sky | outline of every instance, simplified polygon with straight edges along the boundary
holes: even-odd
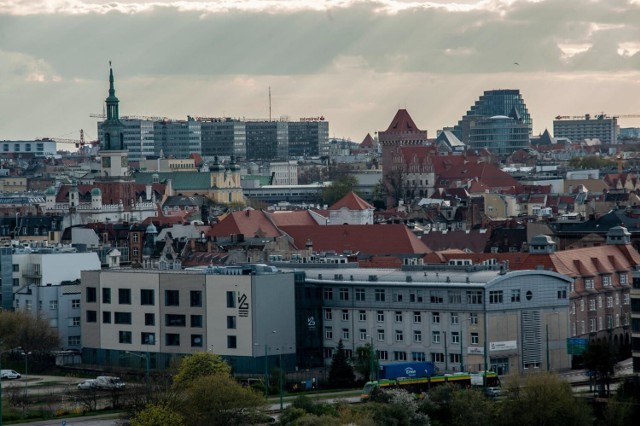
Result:
[[[398,108],[406,108],[418,126],[434,138],[438,129],[455,124],[484,91],[495,89],[519,89],[532,116],[535,135],[551,128],[554,116],[605,113],[611,115],[640,115],[640,0],[120,0],[0,0],[0,140],[26,140],[45,137],[77,139],[81,128],[89,140],[96,138],[98,119],[89,115],[102,113],[108,89],[109,60],[113,65],[121,115],[184,118],[191,116],[261,119],[269,118],[269,89],[271,93],[271,117],[296,121],[302,117],[324,116],[330,123],[330,136],[348,138],[359,143],[366,135],[387,129]],[[640,118],[620,118],[620,127],[640,127]]]

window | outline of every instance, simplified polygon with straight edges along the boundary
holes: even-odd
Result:
[[[478,314],[476,313],[470,313],[470,318],[469,316],[470,324],[473,325],[477,325],[478,323]]]
[[[227,329],[236,329],[236,317],[234,316],[227,316]]]
[[[382,329],[378,329],[377,331],[377,335],[378,341],[384,341],[385,339],[385,331]]]
[[[378,353],[378,359],[382,361],[387,361],[388,359],[388,352],[386,351],[377,351]]]
[[[80,336],[74,335],[76,336],[68,336],[68,346],[78,346],[81,344],[81,340]]]
[[[478,345],[479,343],[479,336],[477,332],[472,332],[471,335],[471,344],[474,345]]]
[[[179,306],[179,291],[177,290],[165,290],[165,306]]]
[[[584,299],[580,299],[580,311],[583,312],[584,312],[585,306],[585,301]]]
[[[606,299],[606,307],[608,308],[612,308],[613,306],[613,297],[611,296],[607,296]]]
[[[385,316],[383,311],[377,311],[377,322],[384,322],[385,320]]]
[[[625,273],[620,273],[619,276],[619,283],[622,285],[628,285],[628,275]]]
[[[367,338],[367,334],[366,329],[359,329],[359,336],[360,340],[366,340]]]
[[[449,294],[449,304],[461,304],[462,302],[462,293],[459,291],[450,291]]]
[[[109,311],[103,311],[102,314],[102,322],[105,324],[110,324],[111,322],[111,312]]]
[[[628,294],[623,294],[623,305],[629,305],[630,303],[630,294],[626,293]]]
[[[449,356],[449,360],[450,362],[455,364],[456,363],[460,363],[460,354],[454,353],[450,353]]]
[[[349,289],[347,288],[340,288],[339,291],[339,300],[344,301],[348,301],[349,299]]]
[[[329,340],[333,339],[333,332],[332,327],[328,326],[326,326],[325,329],[325,340]]]
[[[132,332],[130,331],[119,331],[119,343],[124,344],[131,344],[132,342]]]
[[[593,290],[594,288],[594,279],[592,278],[588,279],[586,279],[584,280],[585,284],[585,288],[588,290]]]
[[[473,290],[471,291],[466,291],[467,299],[467,303],[470,304],[481,304],[483,303],[482,292],[481,290]]]
[[[142,332],[141,335],[141,343],[145,345],[154,345],[155,343],[155,333],[146,332]]]
[[[413,335],[414,339],[415,340],[413,341],[417,343],[422,342],[422,332],[419,330],[414,330]]]
[[[402,351],[394,351],[394,361],[406,361],[407,359],[406,352]]]
[[[324,309],[324,319],[328,321],[332,320],[332,310],[330,309]]]
[[[367,320],[367,316],[366,311],[360,310],[359,313],[359,321],[365,321]]]
[[[503,291],[499,290],[495,291],[490,291],[489,294],[489,303],[492,304],[498,304],[503,303]]]
[[[451,335],[451,342],[454,344],[459,344],[460,342],[460,333],[458,332],[452,332]]]
[[[186,315],[178,314],[166,314],[165,317],[165,326],[181,327],[185,327],[186,325]]]
[[[432,315],[432,323],[435,324],[439,324],[440,322],[440,316],[439,312],[433,312]]]
[[[12,264],[12,271],[15,272],[19,272],[19,264]]]
[[[396,324],[397,323],[402,323],[403,321],[403,313],[400,311],[395,311],[395,315],[394,315]]]
[[[190,315],[190,319],[191,327],[194,328],[200,328],[203,326],[202,315]]]
[[[422,290],[416,290],[415,293],[413,292],[410,293],[410,302],[413,303],[423,303]]]
[[[180,344],[180,335],[175,333],[169,333],[165,334],[165,344],[168,346],[179,346]]]
[[[430,292],[430,300],[432,304],[440,304],[444,302],[442,293],[443,292],[434,290]]]
[[[365,301],[365,289],[360,288],[356,288],[355,291],[355,297],[356,301]]]
[[[459,317],[458,313],[451,313],[451,323],[452,325],[456,325],[459,324]]]
[[[333,348],[323,348],[323,355],[325,359],[329,359],[333,357]]]
[[[596,309],[596,300],[594,299],[590,299],[589,302],[589,311],[595,311]]]
[[[80,317],[72,317],[70,318],[69,319],[69,326],[80,326]]]
[[[349,311],[347,310],[343,310],[342,309],[341,314],[342,321],[348,321],[349,319]]]
[[[131,313],[127,312],[115,312],[114,315],[114,323],[117,324],[131,324]]]
[[[236,306],[235,299],[235,295],[233,291],[227,291],[226,294],[226,304],[227,308],[235,308]]]
[[[422,361],[422,362],[426,361],[426,354],[423,352],[412,352],[412,361]]]
[[[403,294],[399,291],[393,291],[393,295],[392,298],[394,302],[402,302],[403,300]]]
[[[350,330],[345,328],[343,328],[342,331],[342,339],[345,340],[349,340],[350,338]]]
[[[111,302],[111,288],[102,288],[102,302],[106,304],[110,304]]]
[[[323,299],[326,300],[332,300],[333,298],[333,289],[331,288],[324,288],[323,293]]]
[[[395,330],[395,341],[398,342],[402,342],[404,339],[403,335],[403,331],[401,330]]]
[[[566,288],[559,288],[557,292],[557,298],[560,299],[566,299],[567,297],[567,292]]]
[[[514,303],[519,303],[521,300],[521,293],[520,289],[512,289],[511,292],[511,302]]]
[[[86,296],[86,302],[91,303],[95,303],[97,300],[96,288],[94,287],[87,287]]]
[[[440,363],[444,362],[444,354],[442,353],[431,353],[431,358],[432,362],[436,362]]]
[[[154,326],[155,324],[155,314],[151,313],[145,313],[145,325],[148,326]]]
[[[413,312],[413,322],[415,323],[419,323],[423,322],[420,320],[422,319],[421,312],[417,311]]]
[[[385,293],[385,289],[375,289],[375,301],[380,302],[384,302],[386,298]]]
[[[432,343],[438,344],[439,342],[440,344],[440,331],[432,331]]]
[[[140,291],[141,305],[154,305],[155,303],[154,298],[155,300],[155,291],[152,289],[141,289]]]
[[[118,292],[119,304],[131,304],[131,289],[118,289]]]
[[[201,334],[192,334],[190,337],[191,343],[191,347],[202,347],[203,345],[203,338]],[[228,336],[228,338],[231,337],[236,337],[234,336]],[[231,348],[231,345],[227,347]]]
[[[58,301],[56,300],[50,300],[49,303],[49,309],[52,310],[57,310],[58,308]]]
[[[603,275],[602,278],[602,283],[604,287],[610,287],[611,285],[611,275]]]
[[[594,318],[590,319],[589,320],[589,332],[593,332],[597,331],[596,328],[596,319]]]

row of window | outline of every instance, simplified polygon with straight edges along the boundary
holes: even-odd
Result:
[[[389,356],[389,352],[384,350],[376,350],[376,354],[379,361],[389,361],[390,359],[394,361],[426,361],[429,359],[435,363],[445,363],[445,354],[440,352],[435,352],[427,353],[418,351],[408,353],[404,351],[391,351],[391,359]],[[461,357],[459,353],[449,353],[448,355],[450,363],[455,364],[461,362]],[[335,350],[334,348],[324,348],[323,352],[325,360],[333,357]],[[353,358],[353,351],[349,349],[344,349],[345,356],[348,358]]]
[[[59,303],[58,300],[49,300],[49,310],[58,310]],[[80,299],[71,299],[71,309],[80,309]],[[25,300],[25,305],[24,309],[28,311],[32,311],[32,300]],[[15,299],[15,308],[19,310],[20,306],[19,299]],[[42,310],[42,301],[39,301],[39,310]]]
[[[603,308],[603,303],[606,303],[606,307],[609,308],[620,305],[620,296],[617,292],[616,294],[607,296],[603,299],[602,294],[596,297],[592,297],[588,299],[588,311],[595,311],[599,308]],[[629,305],[631,300],[630,294],[623,294],[623,305]],[[584,313],[585,307],[585,298],[581,298],[579,303],[580,305],[580,311]],[[575,314],[577,302],[573,302],[571,305],[571,314]]]
[[[180,306],[180,290],[164,290],[164,306]],[[140,305],[153,306],[156,304],[155,297],[155,290],[151,289],[140,289]],[[189,293],[189,307],[203,307],[203,295],[201,290],[191,290]],[[132,289],[121,288],[117,290],[118,298],[118,304],[126,304],[128,305],[132,303]],[[94,287],[87,287],[86,296],[87,303],[97,303],[97,289]],[[112,304],[112,289],[106,287],[102,289],[102,303],[107,304]]]
[[[431,331],[431,343],[438,344],[443,341],[442,336],[446,336],[446,332],[436,331]],[[334,330],[332,326],[324,326],[324,336],[325,340],[334,340]],[[405,335],[404,330],[395,330],[394,333],[395,342],[405,342]],[[455,331],[450,333],[450,338],[449,343],[456,344],[460,344],[460,332]],[[423,342],[423,334],[421,330],[413,330],[413,342],[418,343]],[[345,340],[351,340],[351,330],[348,328],[342,328],[340,339]],[[368,340],[371,336],[366,329],[359,329],[359,340],[364,341]],[[384,342],[386,339],[386,331],[382,329],[378,329],[376,332],[378,342]],[[470,344],[475,345],[479,344],[479,335],[476,331],[475,332],[470,333]]]
[[[128,312],[113,312],[113,317],[111,311],[102,311],[102,324],[108,324],[112,323],[132,325],[132,313]],[[187,315],[181,314],[165,314],[165,326],[178,327],[187,327]],[[203,315],[189,315],[190,328],[199,328],[203,327]],[[86,313],[87,323],[93,323],[97,322],[97,311],[87,309]],[[155,326],[155,313],[145,313],[145,326]],[[236,316],[227,316],[227,329],[236,329],[237,325]],[[79,325],[80,318],[78,317],[78,324],[73,325]]]
[[[584,278],[583,281],[585,289],[590,290],[595,290],[595,278]],[[602,287],[612,287],[612,275],[601,275],[601,281]],[[618,273],[618,283],[621,285],[629,285],[628,273]],[[571,285],[571,292],[575,291],[575,281]]]
[[[427,312],[415,311],[412,313],[413,323],[417,324],[422,323],[423,315]],[[324,321],[333,321],[334,311],[330,308],[324,308]],[[440,324],[442,316],[440,312],[431,312],[431,320],[432,324]],[[404,320],[405,312],[399,311],[394,311],[394,319],[396,323],[402,323]],[[350,310],[342,309],[344,310],[340,310],[340,319],[343,321],[349,321],[351,315]],[[386,315],[386,311],[376,311],[376,321],[380,323],[385,322]],[[368,313],[364,310],[358,310],[358,321],[363,322],[367,321]],[[471,325],[478,325],[478,313],[469,313],[469,321]],[[451,324],[460,324],[460,318],[458,313],[450,313],[450,320]]]
[[[435,290],[427,291],[419,290],[409,291],[409,296],[407,300],[411,303],[423,303],[425,300],[432,304],[443,304],[446,300],[450,304],[462,304],[464,299],[469,304],[483,304],[483,290],[469,290],[465,291],[451,290]],[[350,288],[339,288],[334,292],[335,288],[327,287],[323,289],[323,299],[327,301],[334,300],[334,293],[337,293],[337,300],[344,301],[350,301]],[[501,290],[489,291],[489,304],[500,304],[505,302],[505,291]],[[521,302],[521,289],[511,289],[506,295],[512,304]],[[379,302],[386,302],[388,290],[382,288],[374,289],[374,301]],[[392,294],[391,302],[405,302],[406,293],[399,290],[391,290]],[[366,289],[362,288],[355,288],[355,301],[366,301]],[[558,290],[558,298],[566,298],[566,289],[563,288]],[[525,295],[527,300],[531,300],[533,295],[531,291],[527,291]],[[428,293],[428,299],[423,298],[423,293]]]
[[[579,334],[583,334],[590,333],[621,326],[621,317],[619,313],[614,315],[607,315],[603,317],[591,318],[588,321],[588,332],[587,329],[587,322],[583,320],[571,324],[571,330],[572,336],[576,336]],[[622,326],[629,326],[629,313],[622,314]],[[578,327],[580,331],[578,334]]]

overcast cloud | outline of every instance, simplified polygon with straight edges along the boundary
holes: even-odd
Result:
[[[76,138],[81,127],[91,138],[96,136],[96,120],[88,114],[101,112],[108,87],[108,61],[112,59],[122,115],[165,116],[182,119],[187,115],[259,118],[268,117],[268,90],[271,86],[274,118],[285,114],[295,121],[300,117],[323,115],[329,120],[331,135],[360,141],[368,133],[386,129],[397,108],[407,108],[418,125],[434,136],[437,129],[454,124],[486,89],[519,88],[532,115],[536,134],[551,126],[552,116],[603,112],[611,114],[640,114],[640,0],[531,0],[440,1],[362,0],[322,1],[289,0],[164,1],[0,0],[0,139],[30,139],[42,136]],[[622,126],[640,126],[639,118],[620,121]]]

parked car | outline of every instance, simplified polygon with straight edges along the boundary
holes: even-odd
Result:
[[[494,398],[500,396],[501,394],[501,388],[497,387],[487,387],[485,391],[486,396]]]
[[[21,374],[17,373],[16,371],[7,369],[4,369],[0,371],[0,377],[2,380],[7,379],[17,379],[21,378]]]
[[[97,383],[95,379],[88,379],[81,382],[77,384],[78,389],[85,390],[87,390],[97,388]]]
[[[109,376],[99,376],[95,379],[96,383],[96,386],[100,389],[118,390],[123,389],[126,385],[119,377]]]

